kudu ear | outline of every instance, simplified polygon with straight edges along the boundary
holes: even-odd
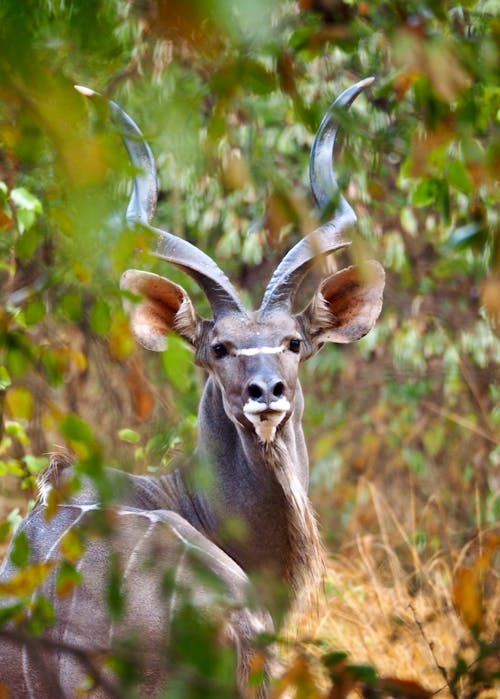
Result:
[[[147,349],[155,351],[164,351],[167,346],[166,335],[173,330],[178,333],[193,345],[195,340],[197,327],[200,319],[195,310],[188,295],[182,287],[159,275],[137,270],[128,270],[121,276],[120,288],[142,298],[138,302],[125,298],[125,306],[130,316],[132,329],[137,341]]]
[[[316,351],[323,342],[348,343],[358,340],[369,332],[375,323],[381,311],[383,291],[385,282],[385,274],[382,266],[377,261],[367,261],[361,267],[351,266],[336,273],[324,280],[308,307],[303,311],[302,316],[309,331],[312,343]]]

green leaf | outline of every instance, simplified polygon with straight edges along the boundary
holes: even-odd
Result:
[[[108,580],[106,588],[106,596],[108,609],[112,618],[117,619],[123,614],[125,601],[122,590],[122,572],[119,564],[119,560],[117,556],[113,555],[110,561],[110,567]]]
[[[76,569],[74,565],[67,561],[63,561],[58,570],[56,580],[56,586],[57,594],[62,598],[72,591],[75,586],[81,584],[83,579],[81,573]]]
[[[36,197],[23,187],[20,187],[12,190],[10,196],[11,200],[15,205],[17,209],[16,214],[18,226],[20,233],[23,233],[32,227],[36,219],[37,214],[42,213],[42,205],[38,198]]]
[[[141,434],[129,428],[125,428],[119,431],[118,435],[121,440],[129,443],[134,444],[138,443],[141,439]]]
[[[470,194],[472,191],[472,185],[466,168],[463,162],[459,160],[454,160],[449,164],[447,175],[448,183],[460,191],[466,194]]]
[[[25,230],[23,231],[23,235],[19,236],[15,247],[16,255],[21,260],[26,262],[32,259],[37,249],[43,240],[43,235],[39,227],[33,225],[35,216],[33,212],[25,212],[24,216],[21,211],[18,214],[18,218],[26,218],[25,225]]]
[[[13,619],[19,618],[25,610],[25,606],[24,602],[20,602],[4,607],[5,606],[0,607],[0,626]]]
[[[377,681],[377,674],[375,668],[369,665],[355,664],[350,664],[346,667],[351,675],[358,680],[365,682],[366,684],[374,686]]]
[[[18,208],[38,213],[42,213],[42,204],[38,198],[23,187],[19,187],[12,190],[10,194],[10,197],[12,201]]]
[[[348,652],[342,651],[333,651],[326,654],[322,657],[322,662],[327,668],[331,669],[340,663],[346,660],[349,656]]]
[[[61,422],[61,431],[64,437],[70,440],[86,444],[91,444],[95,441],[91,430],[88,424],[83,420],[74,414],[70,414]]]
[[[28,326],[34,325],[40,322],[44,318],[45,314],[45,304],[42,299],[36,298],[27,305],[24,309],[23,313],[25,321]]]
[[[38,635],[48,627],[52,626],[56,620],[55,610],[50,600],[44,596],[37,596],[33,604],[31,615],[28,620],[28,628],[32,634]]]
[[[20,233],[22,234],[31,229],[36,219],[36,211],[29,209],[18,209],[16,213],[17,224]]]
[[[31,455],[25,455],[23,458],[29,472],[34,475],[40,473],[43,469],[47,467],[49,460],[47,456],[42,456],[38,457]]]
[[[9,522],[8,521],[4,521],[0,523],[0,542],[4,542],[10,534],[11,532],[11,526]]]
[[[5,366],[0,366],[0,390],[4,390],[10,386],[11,384],[11,380],[9,374]]]
[[[89,316],[90,326],[95,333],[103,335],[108,332],[111,326],[111,315],[109,306],[103,299],[98,299],[92,306]]]
[[[435,203],[438,192],[438,189],[436,185],[436,181],[431,179],[424,179],[419,182],[412,194],[412,202],[415,207],[423,207]]]
[[[81,293],[73,292],[67,292],[62,298],[60,304],[60,308],[64,316],[70,321],[75,323],[80,321],[82,317],[82,297]]]
[[[402,452],[403,459],[406,463],[414,472],[418,474],[422,474],[426,472],[428,467],[427,462],[423,453],[419,450],[408,447],[405,447]]]
[[[168,338],[168,347],[162,354],[162,363],[166,376],[179,391],[185,391],[191,382],[192,368],[192,354],[182,339],[171,333]]]
[[[10,555],[10,560],[16,567],[20,568],[25,566],[29,563],[31,551],[28,539],[26,534],[24,531],[17,533],[13,540]]]

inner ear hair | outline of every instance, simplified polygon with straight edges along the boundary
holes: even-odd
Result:
[[[177,311],[173,320],[173,329],[180,335],[194,345],[197,335],[196,330],[199,326],[200,318],[196,313],[192,304],[186,293],[186,295]]]
[[[373,326],[381,311],[385,274],[381,265],[375,261],[368,261],[359,266],[352,266],[341,270],[323,281],[308,310],[311,336],[317,342],[331,341],[341,343],[353,342],[364,336]]]
[[[132,329],[138,342],[148,349],[155,351],[163,351],[166,347],[166,336],[169,331],[176,331],[192,344],[195,338],[198,319],[188,295],[182,287],[159,275],[138,270],[129,270],[122,275],[121,288],[142,298],[136,303],[129,299],[125,299],[125,306],[130,316]]]

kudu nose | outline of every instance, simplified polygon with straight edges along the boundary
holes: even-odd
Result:
[[[282,381],[274,377],[267,379],[255,379],[250,382],[247,388],[247,394],[250,399],[264,403],[268,405],[272,402],[284,396],[285,391],[285,387]]]

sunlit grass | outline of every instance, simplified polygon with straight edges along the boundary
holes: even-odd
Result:
[[[499,686],[483,684],[471,674],[478,668],[479,643],[484,643],[491,651],[499,633],[500,606],[499,531],[495,529],[480,533],[458,552],[443,549],[426,560],[421,560],[419,552],[407,536],[408,550],[404,551],[385,535],[383,519],[386,512],[381,514],[377,533],[364,535],[344,544],[340,552],[328,559],[323,593],[318,597],[318,608],[305,610],[290,622],[287,638],[292,644],[283,646],[283,656],[286,667],[293,665],[298,656],[307,657],[322,693],[316,696],[330,697],[328,678],[322,670],[321,660],[327,652],[342,650],[348,652],[348,663],[368,665],[375,669],[378,677],[412,682],[437,697],[472,696],[492,699],[498,696]],[[499,660],[491,657],[481,663],[483,675],[490,679],[500,671]],[[476,630],[469,629],[470,612],[480,620]],[[453,680],[459,666],[465,669],[461,680]],[[359,689],[350,691],[348,696],[361,696]],[[465,587],[458,588],[460,579],[465,580]],[[377,492],[372,490],[372,498],[377,499]]]

